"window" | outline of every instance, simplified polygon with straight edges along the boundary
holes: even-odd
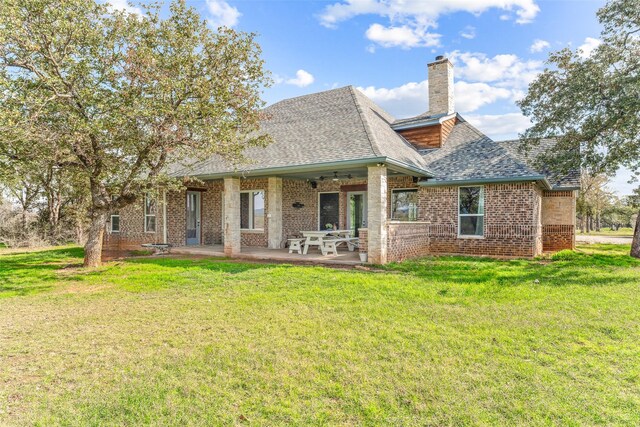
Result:
[[[253,190],[251,191],[244,191],[240,193],[241,229],[250,230],[264,230],[265,206],[264,191],[260,190]]]
[[[401,190],[392,190],[392,196],[391,217],[393,220],[406,221],[417,221],[417,211],[418,193],[417,189],[403,189]]]
[[[484,218],[484,188],[479,186],[474,187],[459,187],[459,236],[471,236],[482,237],[484,234],[483,226]]]
[[[156,233],[156,219],[157,203],[155,199],[148,195],[146,195],[144,205],[144,231],[148,233]]]
[[[110,229],[111,233],[116,233],[120,232],[120,215],[118,214],[112,214],[110,218]]]
[[[330,193],[319,193],[319,212],[318,217],[319,219],[318,230],[324,230],[339,224],[339,197],[340,193],[336,192]]]

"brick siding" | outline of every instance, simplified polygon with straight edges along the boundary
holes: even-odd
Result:
[[[388,177],[389,217],[390,217],[392,190],[400,188],[418,188],[418,222],[389,221],[387,225],[388,237],[388,260],[395,261],[431,254],[452,254],[485,255],[501,257],[531,257],[539,255],[542,251],[573,248],[575,244],[575,224],[556,223],[570,221],[575,214],[575,193],[542,191],[533,183],[484,184],[485,196],[484,238],[458,238],[458,186],[418,187],[411,177]],[[301,230],[313,230],[318,228],[318,192],[339,192],[339,228],[347,228],[347,190],[366,186],[366,179],[354,179],[335,182],[331,180],[318,181],[315,190],[307,180],[283,179],[282,211],[283,240],[298,235]],[[163,205],[159,199],[156,233],[144,233],[143,200],[120,211],[121,233],[105,233],[105,256],[133,249],[139,249],[142,243],[163,242]],[[201,190],[201,240],[204,245],[221,244],[223,237],[222,228],[223,180],[214,180],[191,188]],[[184,246],[186,235],[186,190],[167,193],[167,235],[169,243],[176,246]],[[265,194],[265,230],[241,232],[241,245],[266,247],[268,239],[268,179],[241,179],[241,190],[263,190]],[[366,252],[367,232],[363,229],[361,249]],[[297,202],[305,206],[298,208],[292,206]]]
[[[574,191],[544,191],[542,194],[542,246],[544,251],[557,251],[565,249],[575,249],[575,228],[576,206],[576,195]]]

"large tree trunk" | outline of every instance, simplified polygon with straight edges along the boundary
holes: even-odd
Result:
[[[101,265],[101,261],[103,238],[104,231],[107,219],[107,212],[93,212],[91,215],[91,222],[88,233],[87,240],[84,247],[84,267],[97,267]]]
[[[636,221],[634,233],[632,241],[631,249],[630,254],[631,256],[636,258],[640,258],[640,213],[639,211]]]
[[[49,216],[48,220],[49,224],[49,234],[48,238],[50,241],[50,243],[54,245],[59,243],[60,235],[60,226],[59,222],[60,217],[61,197],[59,193],[53,191],[49,191],[47,199],[49,211]]]

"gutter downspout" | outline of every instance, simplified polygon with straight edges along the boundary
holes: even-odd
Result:
[[[166,196],[166,190],[163,189],[163,244],[167,244],[168,237],[167,228],[167,217]]]

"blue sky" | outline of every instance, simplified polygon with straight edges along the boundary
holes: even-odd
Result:
[[[319,1],[263,0],[188,0],[212,26],[227,25],[239,30],[257,33],[267,67],[273,74],[275,84],[265,92],[264,98],[269,104],[287,98],[353,84],[397,118],[420,114],[427,110],[426,64],[442,53],[453,61],[456,81],[456,109],[470,122],[495,139],[514,138],[529,125],[514,102],[525,93],[528,84],[543,68],[548,52],[568,46],[582,47],[585,55],[597,44],[600,30],[595,13],[605,2],[598,0],[342,0]],[[623,172],[614,177],[611,187],[622,194],[629,193],[634,186],[626,183],[630,173]],[[125,7],[125,0],[110,0],[117,7]]]

